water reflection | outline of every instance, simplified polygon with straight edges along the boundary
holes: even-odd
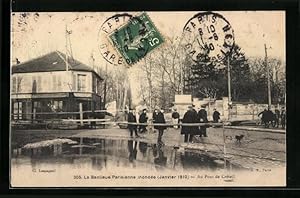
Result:
[[[137,146],[138,142],[136,141],[129,140],[128,143],[129,160],[131,167],[136,167],[136,165],[135,161],[137,157]]]
[[[180,156],[183,168],[186,169],[196,169],[196,168],[200,169],[204,169],[209,168],[214,170],[220,168],[219,164],[215,162],[217,160],[206,155],[201,155],[197,153],[189,152],[184,152],[184,154]]]
[[[37,148],[23,148],[13,149],[12,154],[14,160],[12,164],[18,166],[22,166],[22,161],[16,159],[23,158],[29,158],[32,168],[35,168],[41,164],[45,164],[49,165],[54,164],[68,164],[75,168],[84,168],[89,167],[95,170],[112,169],[120,167],[138,168],[148,170],[164,170],[168,169],[179,170],[188,170],[192,169],[199,170],[213,170],[224,169],[224,164],[220,163],[221,159],[214,158],[209,156],[204,153],[198,153],[185,150],[179,152],[179,147],[174,147],[166,146],[161,140],[155,144],[150,144],[146,142],[137,140],[104,139],[76,137],[77,138],[69,138],[78,144],[56,144],[45,147]]]
[[[157,147],[157,151],[155,153],[154,160],[155,166],[156,164],[155,168],[158,169],[164,169],[162,168],[166,167],[167,163],[167,158],[164,154],[164,148],[163,150],[164,143],[161,141],[159,141],[156,146]]]

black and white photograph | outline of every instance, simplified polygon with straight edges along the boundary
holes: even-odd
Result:
[[[195,187],[259,187],[286,186],[286,111],[286,12],[281,10],[251,11],[145,11],[123,12],[11,12],[10,116],[10,187]]]

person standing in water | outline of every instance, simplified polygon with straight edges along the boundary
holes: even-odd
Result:
[[[136,117],[134,113],[132,108],[129,109],[128,118],[128,128],[130,132],[130,136],[133,137],[133,130],[135,133],[135,137],[139,137],[138,133],[137,132],[137,124],[136,126],[137,122]],[[134,123],[135,124],[130,124],[130,123]]]

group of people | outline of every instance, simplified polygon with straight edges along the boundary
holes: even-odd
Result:
[[[181,134],[184,135],[184,142],[193,142],[193,136],[198,135],[201,137],[207,137],[207,130],[208,126],[206,125],[199,126],[199,123],[208,123],[207,112],[205,109],[206,105],[202,105],[200,110],[198,112],[195,110],[193,105],[189,106],[187,111],[184,115],[182,121]],[[138,132],[142,133],[147,131],[146,126],[148,119],[147,114],[147,110],[143,108],[143,112],[139,116],[139,125],[135,115],[132,108],[130,109],[128,115],[128,128],[130,132],[130,136],[132,137],[134,131],[136,137],[139,137]],[[158,142],[162,141],[162,137],[164,132],[167,128],[165,117],[162,109],[156,107],[152,115],[154,127],[158,132]],[[173,129],[179,128],[180,116],[175,108],[172,114]],[[213,118],[214,122],[219,122],[220,118],[220,113],[214,108]]]
[[[138,131],[141,133],[145,133],[147,131],[146,127],[147,119],[148,121],[147,111],[148,110],[144,109],[143,110],[139,117],[139,123],[142,123],[139,125],[138,126],[137,121],[136,116],[133,111],[133,109],[129,109],[128,117],[127,122],[132,124],[128,124],[128,128],[130,132],[130,136],[133,137],[133,132],[135,132],[135,136],[139,138]]]
[[[180,116],[176,109],[173,110],[172,116],[173,128],[177,129],[180,125],[180,121],[182,122],[181,130],[181,134],[184,135],[184,142],[193,142],[194,136],[207,137],[207,131],[208,125],[205,124],[208,123],[207,112],[205,109],[206,105],[201,105],[201,109],[197,112],[194,107],[194,105],[189,105],[187,111],[183,117],[181,121]],[[130,132],[130,136],[133,137],[133,132],[135,132],[135,136],[139,138],[138,132],[143,133],[147,131],[147,124],[148,118],[146,109],[143,109],[142,113],[139,116],[139,123],[137,123],[136,115],[131,108],[128,114],[128,128]],[[279,127],[280,123],[283,129],[285,128],[286,116],[286,112],[283,106],[281,112],[276,108],[274,114],[269,108],[265,110],[258,114],[259,117],[261,115],[262,122],[267,128],[271,122],[275,122],[275,126]],[[162,142],[162,137],[164,132],[167,128],[165,117],[162,109],[156,107],[152,115],[154,127],[158,132],[158,142]],[[218,123],[220,119],[220,113],[214,108],[213,117],[213,122]],[[202,125],[199,126],[199,123],[205,123]]]
[[[128,124],[128,128],[130,131],[130,135],[133,136],[133,132],[135,132],[136,137],[140,137],[139,136],[137,132],[143,133],[147,131],[146,124],[148,120],[147,111],[146,109],[143,109],[142,113],[139,116],[139,123],[141,124],[137,124],[137,121],[136,116],[134,113],[133,109],[129,109],[128,118],[128,123],[132,123],[130,124]],[[153,123],[156,124],[166,124],[163,112],[158,108],[156,108],[154,112],[152,117],[153,119]],[[162,137],[163,130],[167,129],[166,128],[166,126],[154,126],[154,128],[158,130]]]
[[[258,114],[259,118],[261,115],[261,120],[265,127],[268,128],[273,121],[274,125],[273,126],[278,128],[280,124],[283,129],[284,129],[286,124],[286,112],[284,107],[282,107],[281,112],[280,112],[278,108],[275,108],[275,113],[272,112],[270,108],[266,109]]]
[[[135,137],[139,137],[138,132],[143,133],[147,131],[146,126],[147,121],[148,119],[147,114],[147,110],[143,108],[143,112],[139,115],[139,123],[141,124],[137,124],[137,121],[136,116],[133,111],[133,109],[129,109],[128,118],[128,128],[130,132],[130,136],[133,137],[133,132],[135,132]],[[165,118],[163,113],[161,109],[160,108],[156,108],[153,113],[152,117],[154,126],[154,129],[158,130],[158,142],[160,142],[162,138],[164,130],[167,128],[164,124],[166,124]]]
[[[205,109],[205,105],[202,105],[200,110],[197,112],[194,108],[194,106],[190,105],[192,106],[188,106],[188,110],[184,115],[182,121],[182,125],[183,123],[181,130],[181,134],[184,135],[184,142],[193,142],[193,137],[196,135],[207,137],[207,130],[206,130],[208,126],[204,125],[203,125],[199,127],[198,123],[208,123],[207,112]]]

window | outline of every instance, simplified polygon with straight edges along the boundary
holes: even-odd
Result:
[[[57,81],[56,83],[56,77],[54,74],[52,77],[52,86],[53,86],[52,90],[55,91],[56,91],[57,87],[57,83],[56,85]]]
[[[38,76],[37,79],[37,88],[38,92],[41,92],[42,88],[41,83],[42,79],[41,81],[41,76]]]
[[[42,80],[42,85],[41,83],[42,89],[43,90],[44,89],[48,91],[49,91],[47,87],[48,87],[48,81],[47,83],[48,77],[43,77]]]
[[[97,90],[96,91],[99,96],[101,92],[101,88],[102,90],[101,86],[100,82],[101,84],[100,80],[97,79]]]
[[[33,80],[32,89],[32,93],[37,93],[37,84],[36,80]]]
[[[12,80],[12,93],[15,93],[16,91],[16,77],[13,77]]]
[[[99,85],[100,87],[100,83],[98,79],[96,78],[94,78],[93,83],[93,92],[97,94],[101,93],[99,92],[100,88]]]
[[[53,100],[52,105],[53,110],[58,111],[62,111],[63,107],[63,101],[54,101]]]
[[[86,91],[86,75],[80,74],[78,74],[78,91]]]
[[[74,73],[72,76],[72,81],[73,81],[71,86],[69,86],[71,92],[74,91],[76,91],[76,81],[77,83],[76,79],[76,75]]]
[[[37,81],[35,76],[32,76],[32,93],[37,93]]]
[[[23,78],[19,76],[19,77],[16,78],[16,92],[19,93],[22,91],[22,86],[21,88]]]
[[[92,89],[93,93],[96,93],[97,87],[97,79],[93,77],[93,82]]]
[[[22,102],[14,102],[13,105],[13,118],[14,120],[18,119],[22,119]]]
[[[61,89],[62,84],[61,80],[61,76],[57,76],[57,84],[59,92]]]

